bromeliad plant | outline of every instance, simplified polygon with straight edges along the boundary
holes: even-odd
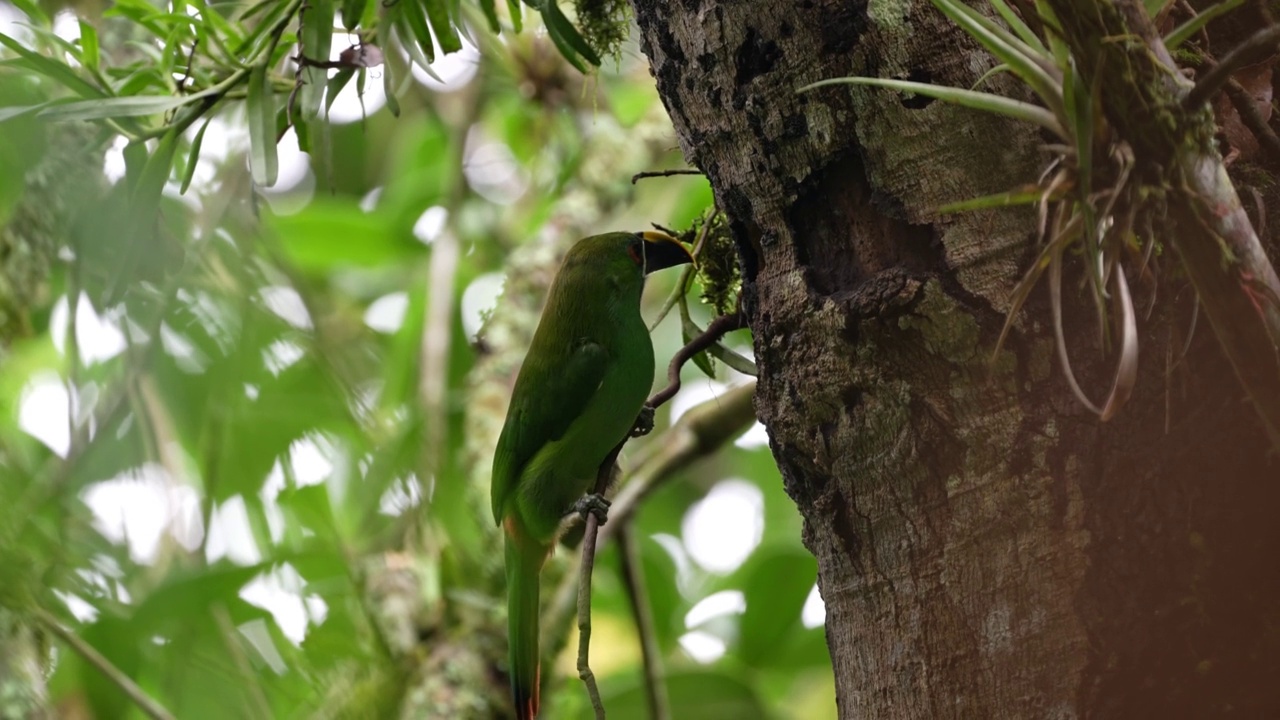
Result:
[[[1021,204],[1036,204],[1042,249],[1011,294],[1009,312],[993,355],[998,355],[1017,314],[1047,270],[1056,347],[1066,381],[1079,401],[1103,420],[1111,419],[1127,400],[1137,379],[1138,343],[1136,315],[1124,267],[1140,276],[1147,271],[1157,240],[1150,231],[1142,244],[1134,228],[1148,226],[1149,203],[1140,200],[1152,191],[1133,181],[1134,154],[1128,145],[1111,131],[1097,102],[1098,90],[1083,80],[1070,53],[1055,33],[1058,21],[1046,4],[1036,3],[1046,37],[1042,40],[1004,0],[989,0],[1006,27],[957,0],[932,0],[934,5],[1001,62],[974,86],[996,73],[1011,72],[1039,98],[1039,105],[982,91],[885,78],[851,77],[826,80],[801,88],[800,92],[837,84],[869,85],[917,94],[1039,125],[1058,140],[1046,147],[1055,155],[1035,186],[965,201],[940,208],[945,213]],[[1101,347],[1117,346],[1119,356],[1110,391],[1099,407],[1080,386],[1073,372],[1063,327],[1062,278],[1065,259],[1069,254],[1081,256],[1083,273],[1097,316]],[[1204,13],[1168,34],[1164,42],[1172,49],[1221,13]],[[1149,13],[1159,12],[1164,2],[1147,3]]]

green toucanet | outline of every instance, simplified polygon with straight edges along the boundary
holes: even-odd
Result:
[[[631,431],[653,382],[655,362],[651,341],[639,309],[646,274],[692,260],[686,248],[662,232],[628,233],[617,232],[584,238],[569,250],[553,282],[542,316],[515,384],[504,427],[496,447],[492,475],[491,497],[494,520],[504,528],[509,621],[510,680],[518,719],[536,718],[539,704],[539,575],[560,531],[562,520],[591,487],[606,456]]]

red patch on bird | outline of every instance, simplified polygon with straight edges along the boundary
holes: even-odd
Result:
[[[628,254],[637,266],[643,266],[644,260],[638,244],[629,244],[627,250]]]

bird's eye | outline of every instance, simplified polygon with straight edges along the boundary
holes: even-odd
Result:
[[[637,266],[643,267],[644,263],[644,259],[640,244],[637,242],[628,243],[627,250],[629,256]]]

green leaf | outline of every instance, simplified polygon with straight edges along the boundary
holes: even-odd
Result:
[[[513,26],[513,31],[518,34],[522,31],[523,18],[522,17],[523,9],[520,0],[508,0],[507,2],[509,13]]]
[[[359,24],[364,14],[368,0],[343,0],[342,11],[342,19],[343,25],[346,29],[351,30],[355,29]]]
[[[461,41],[457,29],[452,20],[448,9],[443,0],[425,0],[426,14],[441,50],[444,55],[461,50]]]
[[[275,106],[270,81],[265,63],[254,66],[250,74],[247,101],[247,111],[251,146],[250,155],[250,164],[254,182],[261,186],[270,186],[275,184],[278,176],[278,162],[276,138]]]
[[[840,84],[866,85],[893,89],[904,92],[912,92],[966,107],[1002,115],[1015,119],[1033,123],[1049,130],[1061,137],[1068,137],[1053,114],[1039,106],[993,94],[916,82],[864,77],[849,77],[821,81],[801,88],[797,92],[804,92],[821,87]]]
[[[1012,190],[974,198],[947,204],[937,208],[936,212],[940,214],[947,214],[1003,207],[1029,205],[1039,202],[1044,192],[1034,186],[1030,189]]]
[[[386,99],[386,107],[393,117],[399,117],[401,110],[396,94],[396,88],[393,81],[393,75],[391,69],[391,63],[385,63],[382,70],[384,89],[384,95]]]
[[[1027,46],[1039,53],[1047,55],[1048,50],[1040,39],[1021,18],[1004,0],[990,0],[992,6],[1001,16],[1009,26]]]
[[[731,368],[740,373],[751,376],[758,376],[758,368],[753,361],[718,342],[711,345],[708,349],[709,354],[713,357],[720,360]]]
[[[394,267],[424,253],[426,248],[411,236],[394,233],[384,213],[364,213],[355,203],[317,198],[304,212],[285,216],[269,216],[265,221],[276,232],[289,259],[300,269],[313,272],[327,272],[344,267]]]
[[[1200,13],[1173,30],[1163,39],[1168,50],[1175,50],[1194,34],[1198,32],[1211,21],[1236,8],[1243,4],[1244,0],[1226,0]]]
[[[745,577],[742,588],[746,601],[746,609],[740,620],[739,654],[747,664],[757,667],[768,664],[776,648],[801,625],[801,611],[817,577],[816,561],[811,554],[793,544],[758,550],[739,573]]]
[[[310,7],[302,14],[302,27],[301,31],[303,54],[306,59],[319,62],[325,62],[329,60],[332,43],[334,9],[333,0],[309,0]],[[302,70],[302,87],[299,93],[300,108],[304,119],[309,120],[316,118],[319,113],[327,80],[327,69],[309,65]]]
[[[25,63],[26,67],[66,87],[82,97],[101,97],[103,92],[80,76],[67,64],[42,56],[27,49],[10,36],[0,33],[0,44],[17,54]]]
[[[55,104],[39,112],[39,116],[52,121],[77,121],[124,117],[148,116],[167,112],[218,92],[217,88],[209,88],[204,91],[179,97],[167,96],[126,96],[76,101]]]
[[[326,87],[324,108],[327,115],[340,92],[342,91],[356,73],[355,69],[349,68],[343,68],[337,71],[333,77],[328,79]],[[365,76],[366,70],[361,67],[360,72],[362,78]]]
[[[1011,71],[1021,78],[1058,117],[1062,114],[1062,94],[1061,83],[1057,76],[1060,71],[1047,56],[1029,46],[989,18],[957,0],[932,0],[934,5],[1002,62],[1010,66]]]
[[[407,30],[408,37],[412,38],[420,56],[417,59],[420,66],[427,68],[435,61],[434,43],[422,4],[424,0],[400,0],[398,4],[403,27]],[[408,49],[414,54],[412,45]]]
[[[81,61],[85,67],[92,71],[96,71],[100,63],[100,53],[98,37],[96,30],[92,24],[79,20],[80,42],[82,50]]]
[[[501,27],[499,19],[496,12],[495,0],[479,0],[480,6],[488,24],[489,30],[495,35],[500,33]]]
[[[548,32],[556,46],[567,61],[584,74],[589,72],[589,66],[599,66],[601,62],[599,57],[559,8],[556,0],[540,0],[539,5]]]
[[[682,342],[686,345],[696,337],[705,332],[692,321],[688,306],[687,295],[681,295],[679,302],[681,320]],[[695,365],[710,379],[715,379],[714,366],[706,350],[696,354],[691,358]]]
[[[196,170],[200,156],[201,146],[205,132],[212,119],[212,117],[203,123],[193,140],[191,146],[188,156],[187,163],[180,187],[180,191],[183,195],[187,192]]]

